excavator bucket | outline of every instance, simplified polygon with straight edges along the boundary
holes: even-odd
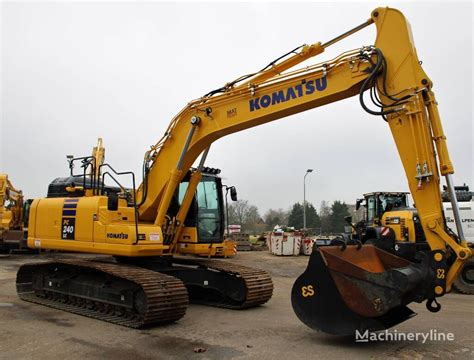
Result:
[[[304,273],[298,277],[293,286],[291,295],[293,308],[299,319],[309,327],[336,335],[354,335],[356,330],[360,332],[384,330],[405,321],[416,314],[404,305],[415,300],[419,301],[420,288],[429,281],[432,275],[429,266],[424,262],[416,264],[370,245],[356,246],[344,246],[314,247],[308,265]]]

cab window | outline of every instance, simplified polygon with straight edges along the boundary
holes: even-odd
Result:
[[[367,199],[367,222],[369,223],[373,222],[374,219],[376,214],[376,204],[375,199],[373,196]]]

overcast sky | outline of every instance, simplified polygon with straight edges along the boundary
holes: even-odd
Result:
[[[3,3],[2,7],[0,167],[29,198],[45,196],[48,184],[54,178],[67,175],[66,154],[89,155],[99,136],[104,139],[107,161],[117,169],[140,172],[144,152],[161,137],[171,118],[189,101],[242,75],[259,69],[286,52],[304,43],[325,42],[368,19],[375,3],[206,3],[81,3],[65,2],[43,3]],[[316,170],[306,178],[307,200],[319,207],[321,201],[341,200],[351,203],[363,193],[380,189],[396,191],[408,189],[403,169],[387,125],[380,117],[370,116],[362,110],[355,97],[222,138],[212,145],[207,165],[221,168],[225,183],[236,186],[240,197],[259,207],[262,216],[268,208],[286,208],[303,197],[303,177],[307,168]],[[472,2],[418,2],[384,3],[404,12],[411,24],[418,53],[425,70],[433,81],[455,171],[455,182],[473,185],[472,36]],[[375,28],[371,27],[331,48],[313,62],[321,62],[347,50],[374,43]]]

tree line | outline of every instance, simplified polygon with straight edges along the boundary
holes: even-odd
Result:
[[[242,232],[255,233],[272,230],[276,225],[293,227],[296,229],[303,229],[303,204],[299,202],[292,205],[288,210],[281,209],[269,209],[262,217],[257,207],[251,204],[246,200],[239,200],[229,205],[229,224],[241,226]],[[306,227],[309,229],[314,229],[319,233],[342,233],[347,224],[343,218],[350,215],[349,209],[346,203],[336,200],[331,205],[326,201],[322,201],[318,212],[312,203],[306,201]]]

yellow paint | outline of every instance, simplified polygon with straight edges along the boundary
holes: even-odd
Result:
[[[438,279],[441,279],[439,280],[445,279],[445,270],[443,269],[437,269],[437,275],[436,275]]]
[[[303,298],[304,297],[310,297],[315,295],[315,290],[313,289],[313,285],[309,285],[307,286],[303,286],[301,289]]]
[[[0,173],[0,240],[1,240],[3,232],[9,230],[23,230],[23,195],[21,190],[16,189],[8,178],[7,174]],[[9,203],[9,208],[6,207],[7,200]]]
[[[391,210],[385,212],[382,216],[381,222],[382,226],[389,227],[394,231],[395,235],[395,239],[402,241],[416,242],[415,225],[413,219],[413,212],[409,210]],[[387,218],[392,218],[395,217],[400,217],[400,224],[387,224]],[[408,239],[404,235],[404,231],[408,231]]]

